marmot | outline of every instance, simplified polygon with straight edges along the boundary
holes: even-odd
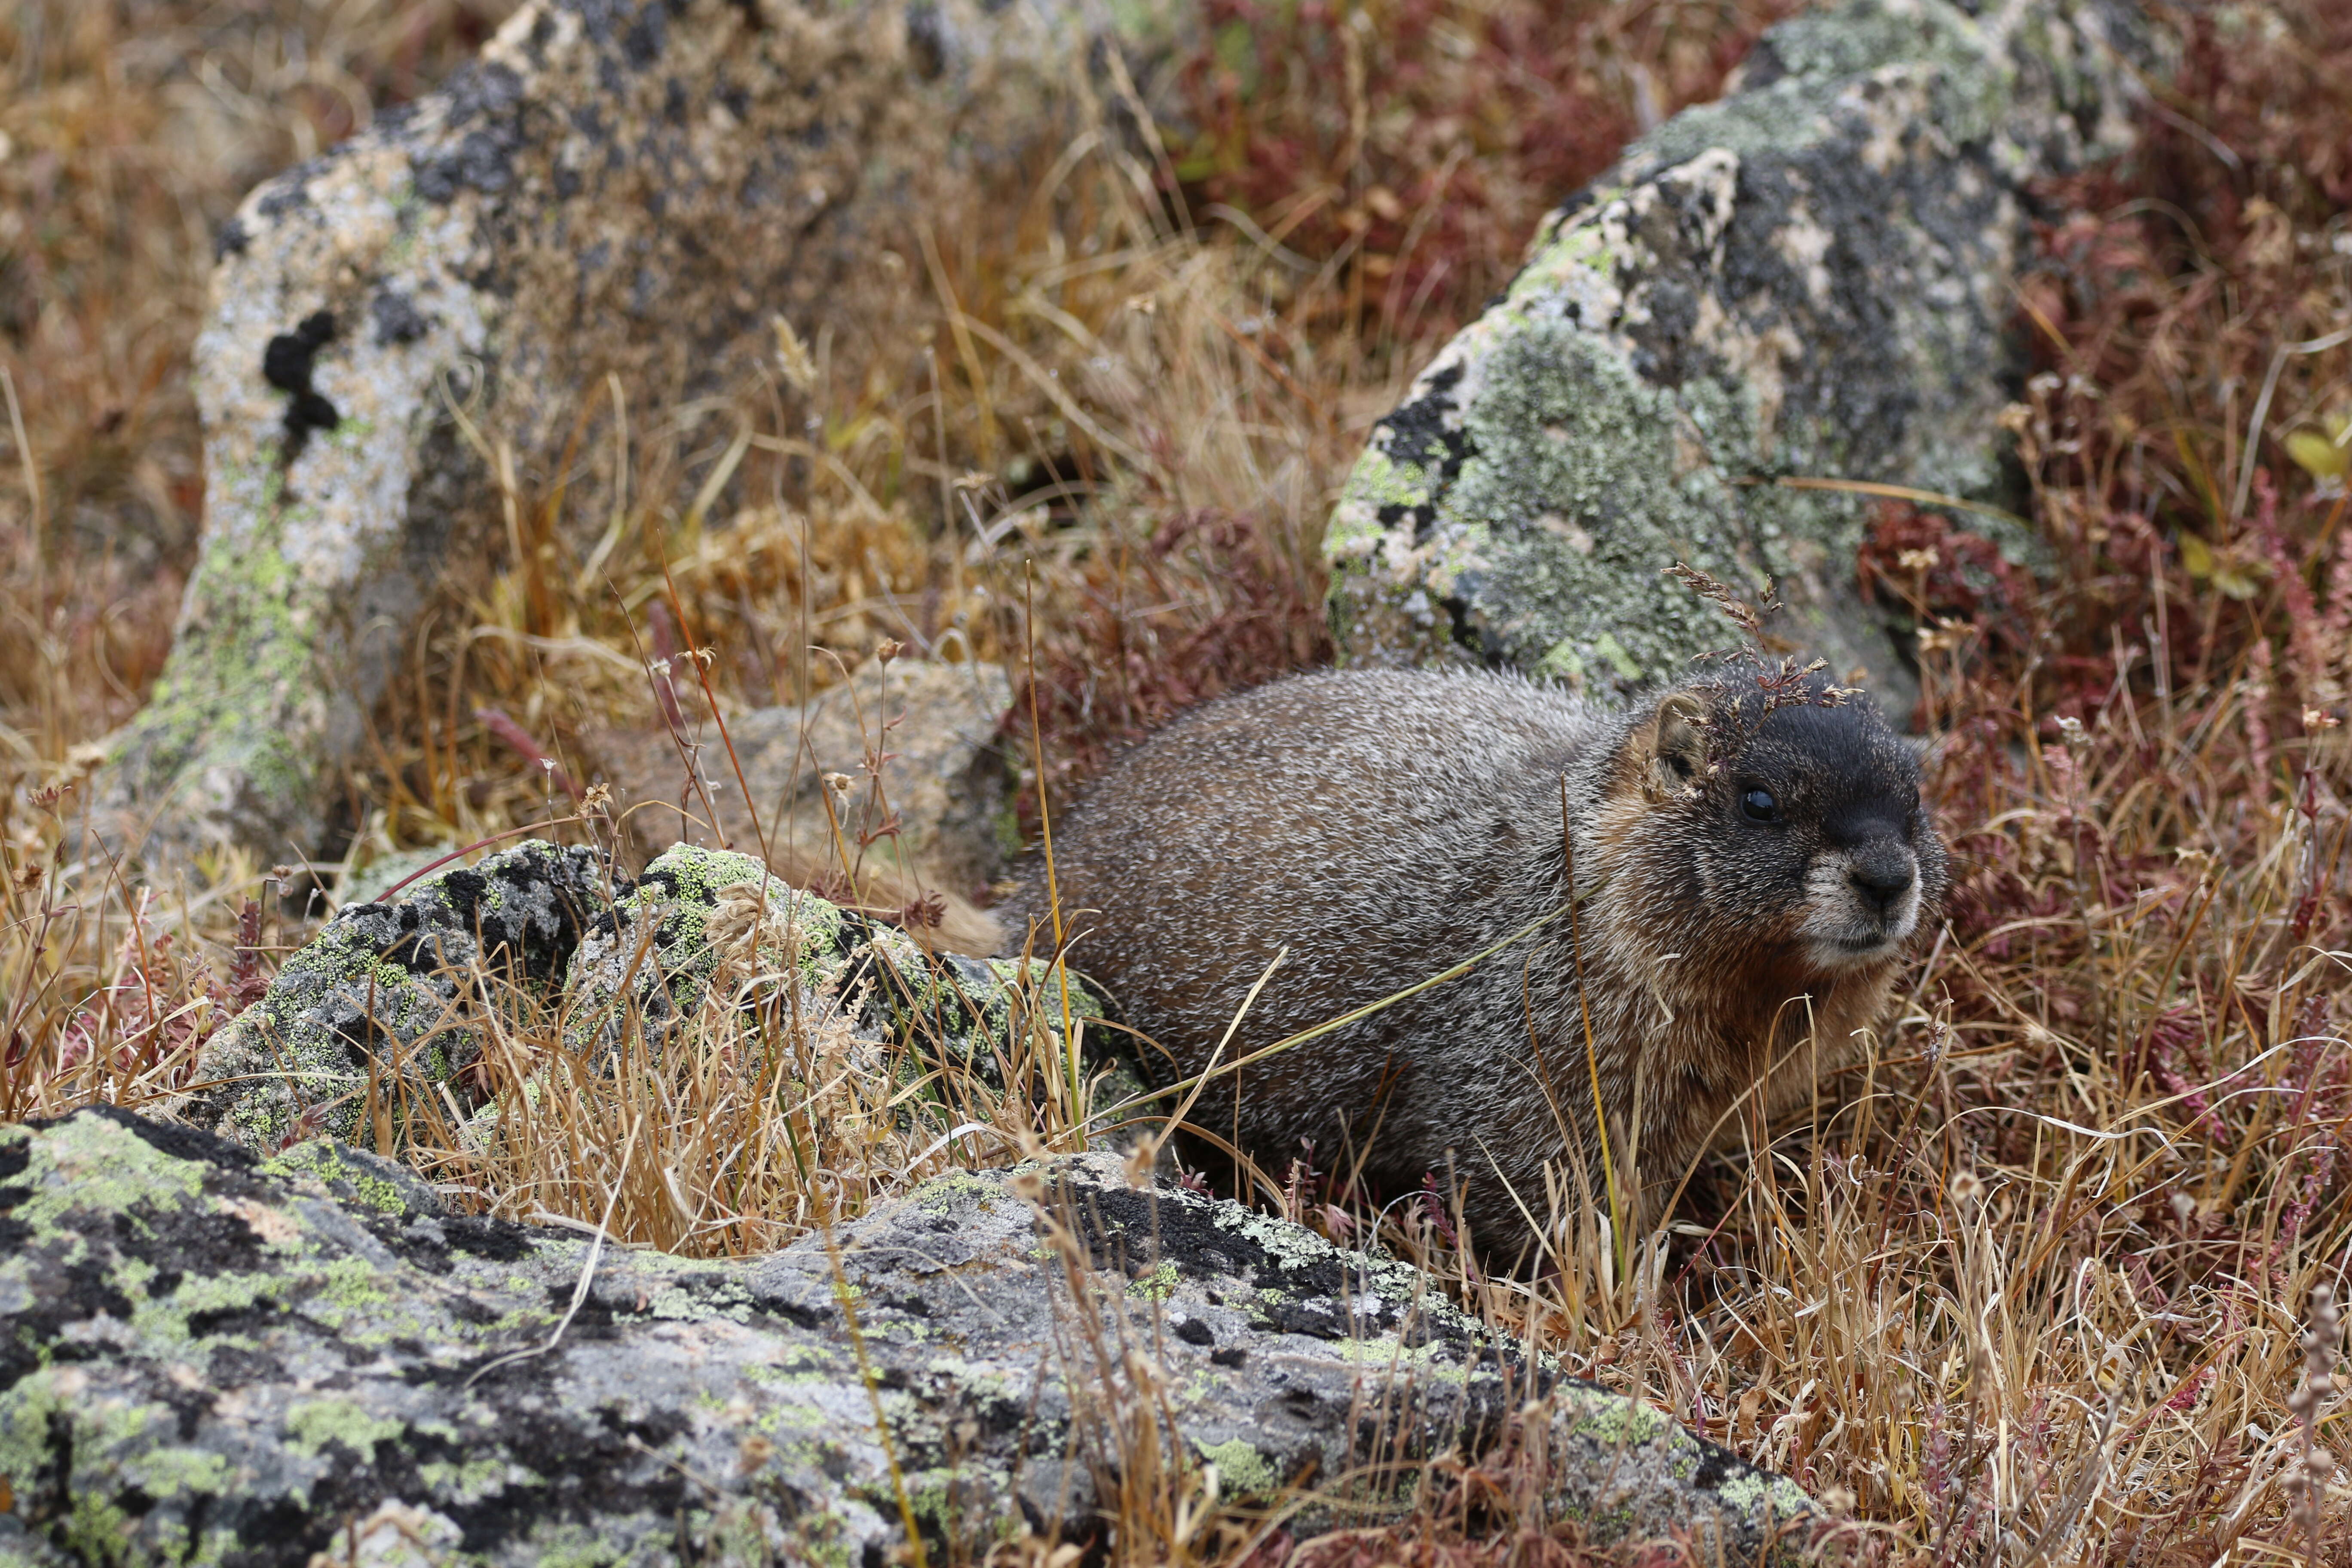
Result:
[[[1425,981],[1532,924],[1538,929],[1463,974],[1242,1070],[1208,1087],[1190,1120],[1237,1142],[1278,1180],[1309,1141],[1318,1167],[1359,1168],[1391,1195],[1435,1175],[1459,1184],[1480,1252],[1534,1261],[1523,1213],[1546,1214],[1545,1165],[1576,1151],[1598,1202],[1605,1189],[1593,1111],[1595,1070],[1619,1173],[1633,1153],[1642,1194],[1626,1194],[1647,1225],[1711,1135],[1736,1134],[1735,1102],[1780,1061],[1765,1110],[1804,1101],[1821,1074],[1855,1059],[1855,1034],[1878,1023],[1914,933],[1932,924],[1947,884],[1945,850],[1920,804],[1916,756],[1865,699],[1754,660],[1727,665],[1614,710],[1517,675],[1368,669],[1296,676],[1200,706],[1129,749],[1053,826],[1054,868],[1072,967],[1101,982],[1180,1076],[1201,1072],[1270,961],[1288,950],[1223,1054],[1226,1061]],[[1006,911],[1013,931],[1046,915],[1045,868],[1034,858]],[[1565,821],[1580,900],[1569,914]]]

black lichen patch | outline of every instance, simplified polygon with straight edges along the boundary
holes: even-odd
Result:
[[[443,205],[468,188],[489,195],[506,191],[514,181],[514,161],[526,142],[515,110],[523,94],[520,78],[508,67],[494,64],[465,69],[444,90],[449,108],[446,123],[451,130],[473,124],[449,153],[412,160],[412,177],[416,194],[425,201]]]
[[[646,68],[660,57],[666,43],[667,16],[660,6],[647,6],[622,37],[623,53],[630,65],[639,69]]]
[[[255,209],[259,217],[273,220],[289,212],[310,207],[310,202],[308,188],[310,180],[321,173],[337,153],[332,153],[309,160],[271,182],[256,203]]]
[[[1465,372],[1458,363],[1434,374],[1423,393],[1384,418],[1375,442],[1394,462],[1419,467],[1428,474],[1427,490],[1433,497],[1450,487],[1476,448],[1467,431],[1448,422],[1457,413],[1451,395]],[[1433,502],[1416,506],[1391,504],[1381,507],[1377,516],[1383,526],[1391,528],[1410,516],[1414,526],[1414,543],[1425,542],[1434,525],[1437,511]]]
[[[170,1298],[191,1268],[209,1277],[251,1270],[262,1265],[261,1242],[245,1219],[205,1202],[161,1205],[140,1200],[119,1209],[70,1214],[64,1225],[84,1255],[71,1259],[67,1241],[39,1242],[29,1227],[9,1216],[29,1195],[23,1186],[0,1187],[0,1247],[34,1256],[32,1300],[8,1315],[9,1331],[0,1335],[0,1393],[49,1362],[96,1359],[108,1354],[103,1338],[77,1339],[66,1330],[103,1318],[127,1323],[138,1308],[124,1284],[126,1261],[149,1265],[145,1286],[132,1287],[151,1300]],[[37,1133],[82,1117],[125,1126],[166,1156],[204,1166],[208,1194],[242,1197],[268,1192],[251,1173],[255,1160],[244,1151],[191,1129],[143,1121],[116,1107],[84,1108],[60,1121],[27,1124]],[[0,1152],[24,1159],[26,1143],[11,1141]]]
[[[1509,661],[1509,649],[1482,609],[1472,601],[1482,582],[1483,574],[1466,570],[1457,577],[1457,591],[1439,601],[1448,618],[1449,634],[1454,644],[1490,668],[1502,669]]]
[[[512,110],[522,100],[524,84],[520,75],[505,64],[493,62],[463,68],[441,91],[447,107],[446,124],[454,129]]]
[[[199,1341],[216,1338],[236,1338],[241,1340],[268,1331],[292,1316],[290,1310],[282,1302],[267,1297],[249,1303],[195,1311],[187,1316],[186,1326],[191,1340]]]
[[[336,323],[331,311],[320,310],[304,319],[293,331],[273,336],[266,347],[261,370],[267,383],[289,394],[281,461],[289,466],[299,456],[313,429],[332,430],[341,420],[334,404],[312,388],[316,355],[336,334]]]
[[[1119,1186],[1085,1188],[1077,1194],[1081,1231],[1100,1267],[1122,1266],[1139,1272],[1166,1261],[1196,1277],[1231,1276],[1249,1279],[1255,1289],[1281,1290],[1290,1294],[1327,1294],[1348,1288],[1345,1273],[1335,1258],[1303,1265],[1286,1263],[1251,1237],[1219,1226],[1208,1207]]]
[[[582,1338],[608,1338],[617,1320],[614,1307],[592,1295],[581,1299],[575,1311],[573,1305],[575,1286],[569,1282],[546,1285],[544,1306],[561,1321],[569,1320],[567,1334]]]
[[[50,1410],[46,1420],[41,1446],[42,1462],[33,1474],[16,1479],[25,1490],[11,1510],[23,1523],[43,1531],[60,1546],[66,1543],[66,1521],[71,1518],[75,1447],[72,1419],[64,1410]]]
[[[1340,1298],[1315,1296],[1297,1300],[1287,1300],[1273,1303],[1267,1310],[1266,1318],[1277,1331],[1336,1340],[1349,1338],[1378,1324],[1356,1322]],[[1376,1315],[1392,1318],[1394,1313],[1379,1313],[1375,1308]]]
[[[1342,1340],[1398,1331],[1409,1345],[1444,1345],[1443,1358],[1474,1367],[1484,1362],[1502,1368],[1496,1351],[1457,1321],[1417,1311],[1373,1289],[1337,1254],[1307,1262],[1281,1258],[1247,1235],[1220,1226],[1211,1207],[1172,1196],[1109,1185],[1075,1191],[1079,1232],[1098,1268],[1121,1268],[1137,1276],[1167,1262],[1192,1279],[1241,1278],[1260,1294],[1265,1318],[1277,1331]]]
[[[430,323],[409,294],[387,285],[379,290],[371,300],[370,308],[375,329],[375,341],[379,345],[394,346],[413,342],[426,335]]]
[[[437,1506],[462,1531],[461,1552],[488,1557],[506,1545],[562,1521],[589,1526],[617,1514],[677,1515],[688,1504],[705,1500],[677,1470],[656,1457],[690,1426],[683,1417],[657,1415],[632,1420],[610,1406],[588,1412],[567,1408],[528,1392],[508,1392],[495,1375],[479,1386],[491,1401],[499,1447],[530,1479],[513,1479],[478,1502],[441,1501]],[[415,1466],[431,1462],[462,1462],[481,1458],[479,1446],[459,1447],[436,1435],[414,1431],[381,1471],[385,1495],[414,1495]],[[403,1480],[414,1489],[404,1494],[393,1484]]]
[[[1695,1489],[1714,1490],[1738,1468],[1746,1468],[1737,1456],[1701,1438],[1702,1450],[1699,1463],[1689,1479]]]
[[[334,1546],[349,1521],[367,1515],[387,1499],[425,1495],[415,1461],[402,1453],[402,1438],[370,1443],[370,1453],[361,1455],[339,1439],[330,1439],[320,1451],[329,1467],[325,1474],[307,1482],[303,1492],[263,1500],[231,1496],[217,1503],[211,1521],[238,1543],[220,1560],[241,1568],[284,1564],[290,1568],[313,1561]]]
[[[666,902],[676,901],[684,896],[685,880],[673,868],[665,867],[650,870],[637,883],[639,890],[650,890],[656,900]]]
[[[415,168],[415,186],[420,196],[437,205],[446,204],[466,188],[493,194],[505,190],[512,180],[512,159],[521,142],[513,132],[487,129],[467,132],[455,151],[441,157],[419,163]]]
[[[530,842],[470,868],[449,870],[394,902],[351,906],[337,914],[336,921],[357,928],[381,958],[421,977],[445,973],[456,961],[451,938],[461,937],[467,963],[475,952],[488,969],[518,968],[520,978],[543,985],[558,978],[593,922],[611,917],[601,885],[604,865],[592,851]],[[614,895],[627,893],[633,885],[626,878],[613,879]]]
[[[66,1327],[102,1316],[126,1321],[134,1309],[101,1257],[89,1257],[43,1273],[30,1305],[9,1315],[14,1331],[0,1339],[0,1393],[4,1393],[47,1363],[91,1359],[110,1353],[101,1346],[68,1341],[61,1332]]]
[[[533,1255],[532,1232],[517,1222],[491,1216],[451,1215],[440,1221],[449,1249],[500,1262],[518,1262]]]

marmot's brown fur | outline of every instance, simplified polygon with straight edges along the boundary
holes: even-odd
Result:
[[[1528,1257],[1526,1215],[1546,1214],[1545,1165],[1574,1152],[1597,1197],[1604,1189],[1593,1110],[1595,1066],[1616,1163],[1635,1161],[1645,1224],[1709,1139],[1737,1128],[1724,1114],[1769,1070],[1766,1112],[1803,1101],[1880,1018],[1911,938],[1931,921],[1946,888],[1945,851],[1919,804],[1916,756],[1871,706],[1811,680],[1776,692],[1754,666],[1731,665],[1619,711],[1514,676],[1378,670],[1323,673],[1283,680],[1190,710],[1117,760],[1055,827],[1054,866],[1073,967],[1100,981],[1181,1075],[1202,1071],[1268,962],[1288,951],[1223,1056],[1226,1061],[1420,983],[1564,908],[1563,778],[1580,906],[1454,979],[1212,1084],[1191,1120],[1237,1142],[1277,1178],[1308,1142],[1322,1169],[1352,1163],[1391,1194],[1451,1172],[1483,1252]],[[1035,862],[1008,910],[1011,930],[1045,913],[1045,868]]]

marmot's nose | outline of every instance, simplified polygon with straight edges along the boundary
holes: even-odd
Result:
[[[1850,879],[1857,893],[1882,916],[1891,911],[1898,900],[1910,889],[1916,878],[1915,862],[1907,851],[1890,846],[1856,856],[1852,865]]]

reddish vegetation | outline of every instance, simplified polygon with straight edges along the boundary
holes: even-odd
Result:
[[[2233,1544],[2345,1538],[2294,1468],[2273,1469],[2250,1428],[2314,1434],[2305,1384],[2333,1352],[2295,1354],[2291,1327],[2352,1253],[2339,1152],[2352,1121],[2342,949],[2352,937],[2352,548],[2342,438],[2352,421],[2352,11],[2300,0],[2281,6],[2162,14],[2185,57],[2131,155],[2042,192],[2049,213],[2019,311],[2035,372],[2010,416],[2045,557],[2033,574],[2009,563],[1969,520],[1906,505],[1880,509],[1858,568],[1861,591],[1917,626],[1941,813],[1957,855],[1948,934],[1916,978],[1917,1022],[1895,1032],[1885,1072],[1908,1112],[1789,1152],[1811,1171],[1802,1196],[1721,1170],[1691,1207],[1714,1237],[1678,1255],[1675,1300],[1612,1340],[1580,1311],[1528,1304],[1595,1372],[1670,1389],[1685,1419],[1822,1491],[1851,1490],[1865,1515],[1906,1521],[1936,1562],[1997,1552],[1997,1520],[2037,1519],[2056,1531],[2109,1462],[2148,1465],[2129,1511],[2052,1539],[2082,1561],[2209,1561]],[[1346,141],[1347,39],[1321,11],[1299,8],[1306,68],[1249,94],[1239,68],[1202,64],[1236,123],[1265,140],[1263,158],[1217,157],[1215,134],[1193,145],[1187,192],[1297,220],[1285,242],[1319,256],[1383,255],[1415,281],[1357,295],[1392,331],[1426,279],[1478,253],[1465,229],[1387,217],[1319,173]],[[1290,1561],[1469,1563],[1510,1531],[1507,1509],[1469,1537],[1416,1524],[1314,1543]],[[1969,1344],[1956,1378],[1902,1371],[1902,1346],[1931,1298],[1966,1322],[1999,1290],[2001,1312],[2045,1329]],[[1774,1314],[1755,1290],[1773,1279],[1808,1300],[1845,1247],[1877,1326],[1860,1342]],[[2098,1332],[2137,1342],[2131,1398],[2070,1324],[2091,1279],[2123,1281]],[[2052,1119],[2170,1142],[2123,1171],[2096,1142],[2058,1138]],[[1474,1278],[1433,1227],[1401,1236],[1391,1242]],[[1171,706],[1194,686],[1178,672],[1135,683]],[[1902,1426],[1916,1448],[1885,1453],[1852,1436]],[[1411,162],[1414,180],[1436,179],[1443,157]],[[2105,1435],[2081,1410],[2115,1409]]]
[[[1253,360],[1315,424],[1318,457],[1337,472],[1361,435],[1336,416],[1364,380],[1415,366],[1511,276],[1542,214],[1603,170],[1636,131],[1686,103],[1712,99],[1766,25],[1794,9],[1793,0],[1752,0],[1694,9],[1535,0],[1382,0],[1354,7],[1319,0],[1213,0],[1204,7],[1206,47],[1176,70],[1180,114],[1160,172],[1192,222],[1213,233],[1238,218],[1281,253],[1264,281],[1265,310],[1248,329]],[[1076,785],[1116,746],[1183,707],[1328,658],[1315,516],[1181,504],[1162,474],[1141,500],[1147,541],[1085,563],[1086,593],[1042,614],[1036,660],[1045,753],[1057,790]],[[1012,723],[1024,754],[1031,750],[1025,697]],[[1023,822],[1035,826],[1034,794],[1023,792]]]
[[[1318,582],[1311,574],[1277,556],[1272,532],[1262,521],[1197,510],[1175,517],[1129,556],[1122,576],[1085,596],[1040,651],[1036,696],[1056,794],[1091,775],[1118,741],[1142,734],[1192,704],[1327,660],[1330,652]],[[1213,600],[1171,628],[1148,609],[1197,593]],[[1027,693],[1009,721],[1016,733],[1027,738]],[[1024,829],[1035,827],[1034,789],[1021,798]]]
[[[2227,856],[2286,815],[2340,822],[2348,651],[2352,649],[2352,542],[2341,476],[2304,472],[2289,456],[2289,437],[2337,431],[2347,396],[2339,328],[2352,271],[2340,210],[2351,189],[2352,12],[2311,3],[2281,9],[2293,30],[2224,40],[2211,14],[2174,17],[2187,46],[2185,70],[2130,158],[2061,185],[2022,302],[2040,368],[2013,422],[2056,566],[2043,593],[1999,565],[1981,541],[1909,513],[1883,519],[1864,561],[1864,588],[1916,594],[1888,564],[1903,550],[1934,549],[1923,598],[1953,636],[1965,684],[1950,695],[1952,776],[1964,791],[2009,768],[2011,743],[2070,742],[2042,758],[2077,791],[2095,771],[2105,795],[2148,782],[2174,812],[2158,847],[2128,858],[2084,822],[2082,874],[2101,896],[2178,876],[2172,848],[2221,833],[2206,848]],[[1992,858],[1961,893],[1962,936],[2035,909]],[[2319,940],[2344,891],[2326,887],[2321,855],[2292,915],[2296,941]],[[2320,340],[2321,353],[2292,353],[2296,340]],[[2259,447],[2243,445],[2259,406]]]
[[[1202,7],[1213,47],[1185,65],[1179,80],[1190,123],[1171,132],[1171,170],[1196,220],[1236,208],[1274,240],[1346,279],[1318,312],[1324,329],[1361,319],[1372,334],[1407,337],[1458,326],[1512,272],[1542,214],[1601,172],[1637,132],[1688,103],[1711,100],[1765,26],[1797,8],[1792,0],[1757,0],[1693,8],[1515,0],[1475,5],[1458,0],[1212,0]]]

